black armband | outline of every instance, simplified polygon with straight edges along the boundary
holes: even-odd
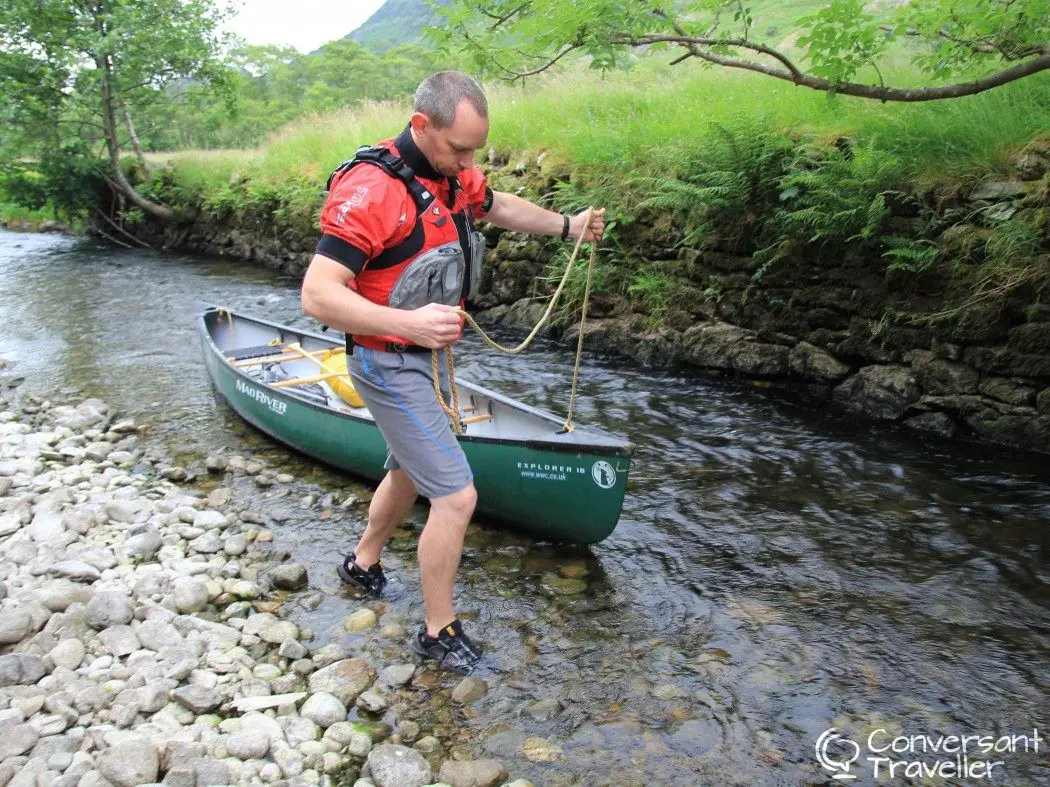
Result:
[[[367,254],[359,248],[334,235],[325,233],[321,238],[316,248],[316,253],[338,262],[351,270],[357,276],[367,262]]]

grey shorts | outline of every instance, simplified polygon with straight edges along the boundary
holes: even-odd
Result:
[[[436,397],[433,385],[431,353],[405,353],[376,351],[357,346],[348,362],[348,369],[356,390],[366,404],[385,440],[389,453],[385,467],[390,470],[404,469],[420,494],[430,499],[440,498],[461,491],[472,483],[473,475],[466,458]]]

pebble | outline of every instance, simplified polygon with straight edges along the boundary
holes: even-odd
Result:
[[[453,690],[451,696],[454,702],[465,705],[472,703],[486,695],[489,688],[483,679],[475,677],[467,677],[460,681]]]
[[[267,733],[260,730],[247,730],[231,734],[226,742],[226,748],[229,755],[243,760],[248,759],[262,759],[270,749],[271,739]]]
[[[299,711],[301,716],[312,721],[321,727],[326,729],[338,723],[347,721],[347,708],[335,695],[325,692],[317,692],[308,697],[308,698]]]
[[[422,787],[433,782],[433,772],[429,764],[418,750],[395,744],[383,744],[372,749],[367,758],[367,762],[370,774],[377,787]]]
[[[374,611],[367,608],[362,608],[349,615],[345,621],[344,626],[348,632],[361,632],[372,628],[376,625],[378,620]]]

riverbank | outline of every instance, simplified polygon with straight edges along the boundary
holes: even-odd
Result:
[[[481,678],[459,679],[402,662],[375,663],[334,643],[317,647],[313,633],[282,617],[282,606],[291,594],[308,589],[307,570],[275,544],[264,513],[232,504],[228,490],[219,485],[206,495],[192,486],[193,473],[165,459],[140,436],[140,426],[118,417],[99,399],[65,402],[21,394],[18,374],[0,369],[0,703],[0,785],[133,785],[151,783],[213,785],[241,783],[396,785],[493,785],[506,781],[507,770],[496,760],[449,759],[449,749],[463,741],[454,724],[430,730],[411,720],[411,705],[467,707],[488,691]],[[292,480],[237,455],[208,457],[206,465],[211,475],[250,474],[261,487]],[[376,613],[364,604],[345,623],[346,631],[364,631],[375,625]]]

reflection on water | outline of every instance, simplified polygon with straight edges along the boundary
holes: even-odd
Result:
[[[878,727],[915,734],[1023,732],[1046,722],[1050,633],[1050,492],[1045,459],[981,447],[936,442],[798,409],[721,379],[640,371],[606,358],[585,360],[577,420],[627,434],[639,446],[623,518],[612,538],[591,548],[553,546],[481,527],[471,528],[465,553],[458,602],[490,653],[491,693],[465,711],[435,701],[415,711],[425,729],[449,723],[464,731],[464,751],[500,759],[515,773],[539,783],[831,783],[813,757],[815,739],[833,724],[857,738]],[[234,452],[259,456],[297,476],[292,486],[261,491],[244,478],[229,481],[236,496],[277,521],[278,540],[310,567],[312,589],[292,615],[314,629],[319,645],[336,638],[390,664],[406,658],[401,640],[340,633],[341,622],[359,604],[341,595],[331,565],[333,549],[348,547],[361,526],[359,516],[300,499],[304,494],[344,496],[354,484],[261,438],[214,399],[200,357],[194,316],[214,302],[302,326],[297,283],[238,264],[114,249],[52,237],[3,233],[0,237],[0,353],[16,359],[31,388],[44,392],[72,386],[150,425],[151,437],[194,466],[206,453]],[[557,413],[565,410],[572,353],[546,344],[519,358],[496,357],[468,338],[458,354],[461,375]],[[425,511],[419,506],[385,558],[394,577],[380,623],[410,629],[422,614],[414,547]],[[1006,782],[1032,783],[1050,778],[1046,755],[1005,757]]]

